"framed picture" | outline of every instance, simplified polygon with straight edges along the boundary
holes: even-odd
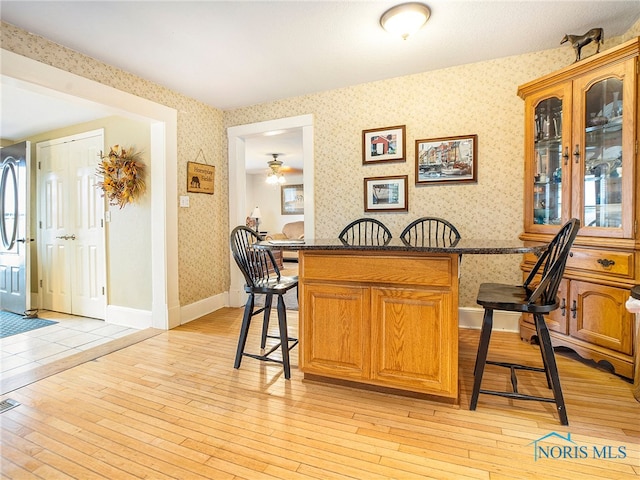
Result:
[[[415,141],[415,174],[416,184],[469,183],[477,183],[477,135],[469,135],[465,136],[447,137]]]
[[[364,179],[364,212],[386,211],[401,212],[408,211],[408,198],[407,194],[408,180],[408,176],[399,176],[373,177]]]
[[[211,165],[192,162],[187,162],[187,192],[213,194],[214,192],[215,167]]]
[[[304,214],[304,192],[302,183],[297,185],[291,185],[281,186],[281,215],[299,215]]]
[[[405,134],[405,125],[367,130],[363,130],[363,164],[370,164],[384,162],[405,162],[405,149],[406,145]]]

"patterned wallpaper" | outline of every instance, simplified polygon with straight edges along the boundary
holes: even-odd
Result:
[[[439,215],[451,220],[465,237],[516,238],[522,229],[523,181],[523,103],[516,95],[517,86],[571,63],[574,58],[572,49],[567,47],[456,67],[277,101],[227,112],[220,111],[3,22],[1,26],[2,48],[168,106],[178,110],[178,194],[186,194],[186,162],[195,160],[201,148],[208,163],[216,166],[215,195],[191,195],[191,209],[179,209],[179,274],[180,304],[184,306],[227,290],[229,284],[228,225],[228,181],[226,127],[310,113],[314,115],[315,157],[315,202],[316,234],[319,238],[335,236],[345,224],[363,215],[362,183],[364,177],[404,174],[409,176],[409,213],[376,215],[397,235],[408,222],[421,215]],[[414,140],[474,133],[478,135],[478,184],[414,186]],[[519,256],[496,256],[486,257],[466,255],[462,264],[460,306],[474,306],[477,287],[482,280],[519,281]],[[406,162],[386,165],[361,165],[361,133],[363,129],[406,124],[407,142]],[[640,34],[640,21],[626,35],[605,41],[605,49]]]
[[[524,103],[516,94],[518,86],[572,63],[574,59],[574,51],[566,45],[556,49],[483,62],[313,94],[225,112],[225,127],[311,113],[314,117],[315,193],[316,238],[335,237],[344,225],[359,217],[370,216],[383,221],[396,237],[412,219],[427,215],[441,216],[455,224],[463,237],[513,239],[522,231],[523,213]],[[415,140],[468,134],[478,134],[478,184],[415,186]],[[519,282],[519,255],[489,256],[468,255],[463,258],[460,291],[460,306],[473,307],[479,283],[486,281]],[[409,213],[365,213],[363,204],[363,177],[409,175]],[[362,130],[406,124],[407,146],[405,163],[362,165]],[[623,38],[606,41],[603,49],[622,43]],[[589,55],[593,52],[586,46],[583,53]],[[628,33],[623,40],[634,36]],[[634,28],[637,33],[639,21]]]

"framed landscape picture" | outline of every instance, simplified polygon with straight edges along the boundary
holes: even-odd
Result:
[[[416,184],[472,183],[477,183],[477,135],[447,137],[415,141],[415,174]]]
[[[299,215],[304,214],[304,192],[302,183],[297,185],[293,185],[281,186],[281,215]]]
[[[370,164],[384,162],[405,162],[405,149],[406,145],[405,134],[405,125],[397,126],[366,130],[363,131],[362,148],[363,160],[363,164]]]
[[[370,177],[364,179],[364,208],[365,212],[385,211],[390,212],[404,212],[408,211],[408,196],[407,192],[408,184],[408,176],[403,176]]]

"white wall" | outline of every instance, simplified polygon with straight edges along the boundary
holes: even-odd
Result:
[[[284,225],[291,222],[304,220],[304,215],[281,215],[281,185],[269,185],[265,182],[266,174],[247,174],[247,217],[251,214],[255,206],[259,206],[262,216],[260,223],[260,231],[266,231],[270,233],[281,232]],[[284,185],[303,184],[303,174],[284,174],[287,181]]]

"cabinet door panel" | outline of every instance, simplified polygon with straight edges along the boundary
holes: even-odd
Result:
[[[313,284],[304,284],[303,336],[302,340],[304,347],[299,350],[305,356],[301,360],[300,369],[307,373],[350,379],[365,379],[369,377],[370,363],[369,355],[370,329],[370,295],[368,287],[336,285],[319,285]]]
[[[372,317],[376,319],[372,326],[372,379],[382,381],[387,385],[414,390],[457,396],[457,327],[456,320],[450,313],[453,309],[453,298],[451,292],[385,288],[372,288]]]
[[[525,105],[525,117],[526,121],[525,140],[526,149],[525,154],[525,222],[527,230],[543,233],[553,233],[567,220],[570,212],[570,175],[571,164],[568,157],[570,148],[572,97],[570,83],[545,89],[527,98]]]
[[[635,118],[635,58],[590,72],[574,81],[573,143],[575,151],[572,182],[572,215],[581,220],[581,235],[627,238],[633,238],[633,177],[635,158],[635,135],[633,127]]]
[[[631,355],[633,342],[633,315],[626,310],[625,303],[629,295],[629,290],[572,280],[570,289],[571,307],[571,335],[575,337],[597,345]]]

